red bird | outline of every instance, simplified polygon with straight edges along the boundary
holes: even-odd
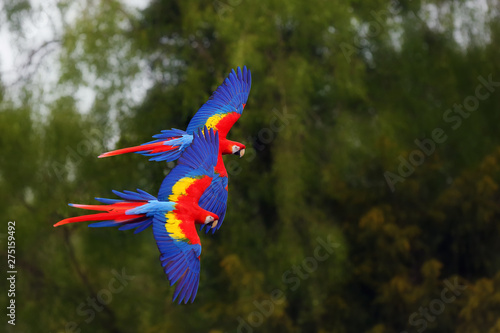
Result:
[[[228,140],[226,136],[236,121],[240,118],[247,101],[251,87],[251,73],[245,66],[242,71],[239,66],[236,73],[233,69],[224,82],[216,90],[209,99],[198,111],[191,120],[185,132],[178,129],[164,130],[159,134],[153,136],[156,140],[134,147],[120,149],[101,154],[99,158],[133,152],[148,156],[152,156],[151,161],[165,161],[169,162],[178,159],[180,155],[191,143],[195,132],[205,127],[217,130],[219,134],[219,154],[236,154],[242,157],[245,151],[245,145],[234,141]]]
[[[214,179],[218,178],[214,173],[214,169],[217,162],[219,143],[217,132],[205,130],[199,131],[194,136],[192,143],[181,156],[177,165],[166,177],[162,184],[157,198],[141,190],[136,192],[126,191],[122,192],[114,191],[122,200],[113,199],[95,198],[106,205],[70,205],[74,207],[105,212],[64,219],[53,226],[85,221],[104,221],[88,225],[92,227],[101,227],[120,226],[120,230],[136,228],[136,234],[152,225],[153,229],[153,234],[160,252],[160,261],[171,284],[177,284],[173,298],[173,302],[179,296],[179,303],[193,302],[196,296],[199,284],[201,243],[194,224],[211,225],[216,228],[219,217],[211,210],[205,210],[199,206],[200,199]]]

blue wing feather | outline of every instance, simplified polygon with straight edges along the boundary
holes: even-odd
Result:
[[[192,134],[198,129],[203,128],[206,124],[207,120],[214,115],[219,114],[227,114],[232,112],[236,112],[242,115],[243,109],[243,104],[246,104],[251,87],[251,74],[245,65],[242,71],[240,67],[237,68],[237,74],[233,69],[226,79],[224,81],[211,96],[207,102],[202,106],[191,120],[186,130],[187,133]]]
[[[126,190],[122,192],[120,192],[116,190],[112,190],[113,193],[118,196],[126,200],[137,201],[143,201],[156,200],[157,198],[150,194],[142,190],[137,189],[138,192],[135,192]],[[106,199],[109,200],[113,200],[111,199]]]
[[[88,227],[98,228],[99,227],[119,227],[118,230],[128,230],[136,228],[134,233],[138,233],[148,228],[152,223],[152,216],[142,216],[144,217],[133,218],[122,220],[119,222],[110,220],[106,221],[95,222],[88,225]],[[114,190],[112,192],[124,200],[116,199],[101,198],[95,197],[96,200],[105,204],[112,204],[122,202],[125,200],[130,201],[145,201],[156,200],[156,197],[143,190],[137,189],[137,192],[130,191],[126,190],[122,192]]]
[[[143,144],[142,145],[152,144],[151,143],[163,142],[169,145],[176,146],[179,148],[172,150],[163,152],[151,153],[140,153],[146,156],[153,156],[148,160],[153,161],[164,161],[169,162],[177,160],[188,146],[191,144],[193,139],[193,135],[189,134],[185,131],[177,129],[173,129],[169,130],[162,130],[160,134],[157,134],[152,137],[157,139]]]
[[[223,222],[227,208],[227,203],[228,193],[226,189],[228,182],[228,177],[214,177],[211,183],[200,198],[199,204],[201,208],[208,210],[219,216],[219,221],[215,228],[213,228],[209,225],[201,225],[201,231],[206,226],[206,234],[210,230],[212,230],[212,233],[219,229]]]
[[[172,194],[172,187],[176,184],[178,180],[184,177],[190,176],[194,177],[203,175],[214,176],[214,168],[217,163],[219,144],[219,140],[217,132],[212,130],[207,130],[205,127],[204,131],[200,130],[194,135],[192,144],[185,150],[179,159],[178,163],[161,184],[158,196],[158,200],[167,201],[169,196]]]
[[[173,298],[174,302],[178,297],[178,303],[184,302],[193,301],[199,285],[200,264],[201,244],[190,244],[184,240],[174,239],[167,231],[165,227],[165,215],[161,214],[156,214],[153,219],[153,233],[159,250],[161,254],[160,259],[162,265],[171,285],[177,283]],[[193,220],[192,228],[195,228]]]

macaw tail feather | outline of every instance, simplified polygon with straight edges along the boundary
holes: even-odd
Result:
[[[120,149],[104,153],[98,156],[99,158],[113,156],[128,153],[137,153],[146,156],[152,156],[151,161],[165,161],[169,162],[177,160],[181,154],[191,143],[193,139],[193,136],[184,131],[176,129],[172,129],[170,130],[163,130],[161,134],[154,135],[155,140],[138,146]]]
[[[107,152],[100,155],[97,157],[100,158],[114,156],[123,154],[128,153],[137,153],[145,155],[150,155],[158,153],[163,153],[178,148],[178,146],[167,145],[165,140],[161,142],[158,142],[145,144],[137,146],[119,149]]]
[[[60,221],[53,226],[55,227],[70,223],[96,221],[100,221],[89,225],[89,227],[111,227],[120,226],[119,230],[127,230],[136,228],[135,233],[140,232],[152,225],[152,216],[148,216],[146,212],[141,212],[138,208],[147,204],[152,200],[156,200],[156,198],[148,193],[138,189],[137,192],[127,191],[122,192],[116,191],[112,192],[124,200],[118,199],[95,198],[106,205],[94,205],[68,204],[73,207],[97,211],[103,211],[103,213],[92,214],[69,218]]]

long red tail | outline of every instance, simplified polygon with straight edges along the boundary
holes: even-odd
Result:
[[[71,206],[79,208],[97,211],[105,211],[102,213],[92,214],[69,218],[60,221],[53,226],[55,227],[70,223],[89,221],[103,221],[89,224],[89,227],[120,227],[119,230],[124,230],[135,229],[135,233],[141,232],[151,226],[153,221],[153,216],[148,216],[147,213],[131,212],[127,214],[129,210],[146,205],[151,201],[157,198],[142,190],[137,189],[137,192],[129,191],[125,191],[121,192],[112,190],[114,194],[122,199],[94,198],[105,205],[91,205],[69,204]]]
[[[97,157],[100,158],[119,155],[121,154],[130,153],[153,154],[165,152],[173,150],[179,148],[176,146],[164,145],[165,141],[160,141],[162,142],[157,142],[131,147],[119,149],[104,153]]]
[[[73,207],[91,210],[100,211],[105,211],[105,213],[92,214],[75,217],[64,219],[55,224],[54,223],[54,227],[70,223],[90,221],[114,221],[117,225],[121,224],[144,217],[144,214],[134,215],[127,215],[126,211],[145,204],[145,202],[119,202],[109,205],[91,205],[69,204]]]

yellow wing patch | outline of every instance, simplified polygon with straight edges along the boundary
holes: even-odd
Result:
[[[205,125],[206,125],[208,129],[211,129],[216,127],[220,120],[224,118],[227,114],[216,114],[208,118]]]
[[[183,222],[182,221],[176,218],[175,214],[171,211],[165,214],[166,220],[165,226],[166,230],[170,235],[173,238],[179,240],[185,239],[186,237],[182,231],[179,225]]]
[[[184,177],[179,180],[172,188],[172,193],[173,194],[169,195],[169,201],[176,202],[178,201],[179,196],[186,195],[186,191],[189,186],[193,184],[196,180],[195,178],[188,177]]]

